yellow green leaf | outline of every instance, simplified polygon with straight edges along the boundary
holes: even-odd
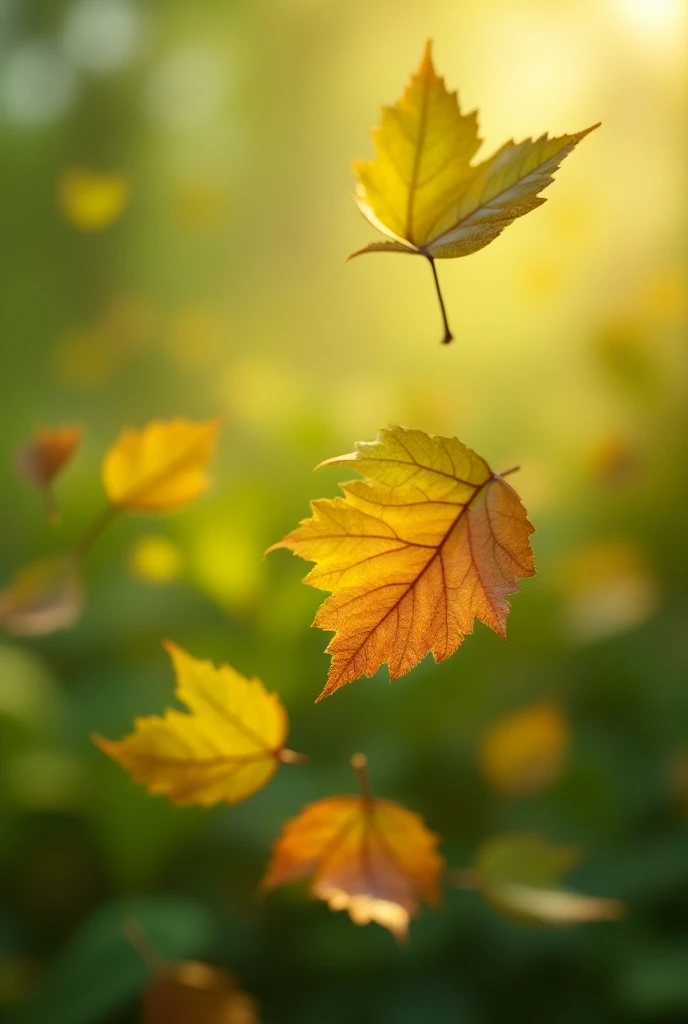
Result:
[[[172,643],[166,643],[177,678],[176,696],[189,711],[167,709],[164,715],[135,719],[134,732],[118,742],[96,736],[93,741],[153,794],[165,795],[173,805],[198,804],[210,807],[221,802],[236,804],[266,786],[282,762],[292,763],[302,758],[284,747],[288,729],[287,714],[277,695],[268,693],[259,679],[246,679],[228,665],[216,667],[209,662],[197,660]]]
[[[188,504],[206,492],[210,483],[207,471],[207,465],[214,451],[219,425],[218,421],[197,423],[182,419],[163,422],[153,421],[140,431],[126,429],[104,457],[102,471],[105,489],[112,504],[116,507],[150,513],[166,512]]]
[[[316,564],[304,581],[331,594],[318,611],[314,625],[336,633],[327,649],[333,656],[328,681],[319,699],[363,675],[370,676],[386,662],[392,679],[402,676],[431,652],[438,663],[452,654],[472,628],[476,617],[504,637],[509,609],[508,597],[518,590],[517,578],[532,576],[535,571],[529,536],[534,530],[514,489],[480,457],[456,438],[441,437],[399,427],[383,428],[374,442],[357,444],[354,453],[330,460],[323,465],[352,466],[366,478],[341,485],[344,496],[312,502],[313,516],[269,550],[283,547]]]
[[[452,340],[433,260],[466,256],[489,244],[511,223],[546,201],[539,194],[552,183],[555,170],[582,138],[599,125],[574,134],[506,143],[495,155],[475,166],[471,162],[480,146],[476,112],[462,114],[455,91],[450,93],[434,68],[429,42],[418,72],[412,78],[404,94],[394,107],[383,107],[381,126],[373,130],[375,159],[353,163],[356,182],[355,199],[362,212],[375,227],[394,241],[385,244],[373,243],[353,255],[376,251],[399,251],[424,255],[432,264],[445,327],[444,343]]]

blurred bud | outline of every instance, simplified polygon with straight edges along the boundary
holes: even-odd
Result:
[[[570,732],[567,720],[559,707],[551,702],[542,702],[520,709],[501,718],[491,725],[480,741],[478,756],[481,771],[489,785],[499,793],[512,797],[532,795],[546,789],[558,780],[565,767],[570,747]]]
[[[183,571],[183,555],[180,547],[164,536],[150,534],[139,538],[131,550],[129,557],[129,567],[132,574],[138,578],[152,584],[165,585],[179,579]]]
[[[130,190],[128,182],[123,176],[114,174],[99,174],[84,168],[74,167],[66,169],[59,178],[58,187],[58,199],[60,208],[67,221],[76,229],[86,232],[91,232],[103,230],[111,225],[121,216],[129,201]]]
[[[589,546],[569,555],[562,564],[559,577],[565,595],[564,624],[572,640],[584,643],[631,630],[651,617],[657,609],[660,595],[657,582],[647,566],[644,554],[637,544],[629,541],[616,540]]]
[[[59,556],[31,563],[18,571],[7,588],[0,592],[0,625],[6,632],[20,636],[31,636],[46,635],[61,629],[67,629],[73,626],[81,615],[84,597],[82,581],[76,561],[70,556]]]

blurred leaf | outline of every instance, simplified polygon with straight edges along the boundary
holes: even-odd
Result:
[[[129,555],[129,567],[132,574],[138,578],[152,584],[161,585],[172,583],[180,578],[183,568],[183,554],[179,546],[167,538],[162,536],[150,534],[139,538],[135,543]]]
[[[72,457],[81,442],[83,431],[81,427],[66,426],[57,428],[36,430],[32,439],[21,446],[16,455],[16,465],[18,474],[39,489],[44,498],[49,517],[54,522],[59,518],[50,486],[53,480]]]
[[[121,175],[96,173],[86,168],[74,167],[64,171],[59,179],[58,194],[60,208],[67,221],[74,227],[83,232],[101,231],[119,219],[128,203],[130,190],[127,180]]]
[[[506,916],[523,923],[557,926],[565,926],[595,921],[617,920],[623,913],[623,905],[619,901],[581,895],[556,888],[562,877],[579,859],[578,851],[570,847],[557,847],[536,836],[509,834],[492,838],[480,848],[475,858],[473,871],[458,874],[458,885],[468,888],[477,888],[489,904]]]
[[[541,702],[513,712],[494,722],[480,741],[478,756],[482,772],[488,783],[498,792],[508,796],[524,796],[540,792],[556,782],[565,767],[570,745],[569,726],[563,713],[557,705],[549,702]]]
[[[103,480],[108,496],[115,507],[151,513],[165,512],[187,504],[205,493],[210,483],[206,468],[213,453],[220,424],[216,421],[199,423],[178,419],[165,422],[153,421],[141,431],[125,430],[117,441],[107,452],[103,461]]]
[[[418,73],[413,76],[402,98],[394,107],[383,107],[381,127],[372,131],[377,155],[373,161],[355,161],[354,171],[357,182],[355,200],[368,221],[394,241],[371,244],[353,255],[376,251],[413,252],[433,259],[467,256],[491,243],[510,223],[546,202],[538,194],[550,185],[561,162],[586,135],[598,125],[578,133],[550,139],[547,135],[515,144],[511,140],[484,163],[471,167],[471,161],[480,147],[476,112],[461,114],[456,93],[449,93],[434,69],[429,41]],[[444,343],[452,341],[433,264],[433,270],[445,326]]]
[[[406,938],[410,919],[417,915],[420,898],[435,906],[439,901],[438,878],[444,862],[436,850],[439,837],[427,829],[421,817],[392,802],[373,799],[368,788],[365,756],[358,754],[351,760],[361,779],[361,795],[354,797],[332,797],[310,804],[295,818],[287,822],[274,846],[272,858],[260,887],[265,892],[313,874],[311,896],[327,902],[331,910],[347,910],[354,924],[365,925],[373,921],[388,929],[399,939]]]
[[[277,695],[268,693],[259,680],[245,678],[227,665],[217,668],[209,662],[196,660],[169,641],[166,646],[174,665],[177,679],[177,697],[189,708],[189,714],[167,708],[164,717],[136,718],[134,732],[117,743],[97,736],[93,738],[99,748],[119,763],[152,794],[164,794],[172,804],[212,806],[221,802],[235,804],[249,797],[268,783],[282,762],[291,763],[302,758],[283,747],[289,726],[286,712]]]
[[[373,443],[356,443],[354,453],[327,460],[323,466],[351,466],[366,478],[341,485],[345,498],[323,499],[311,503],[314,515],[270,549],[285,548],[316,564],[304,581],[332,593],[317,612],[314,625],[335,633],[326,650],[333,655],[328,680],[318,700],[362,676],[372,676],[386,661],[391,680],[407,673],[431,651],[437,663],[452,655],[472,628],[476,617],[504,638],[511,594],[518,590],[517,578],[532,576],[535,572],[529,536],[534,530],[515,491],[478,456],[456,438],[444,438],[397,426],[381,430]]]
[[[84,599],[83,586],[77,562],[71,555],[50,558],[35,562],[21,568],[15,575],[7,588],[0,592],[0,625],[6,632],[19,636],[33,636],[44,635],[72,627],[81,615]]]
[[[234,977],[227,972],[200,962],[187,961],[169,967],[155,978],[145,993],[142,1024],[259,1024],[256,1002],[240,989]]]
[[[196,955],[209,945],[214,931],[213,917],[208,910],[193,901],[168,898],[141,897],[110,904],[98,910],[65,947],[47,975],[34,1003],[21,1018],[21,1024],[92,1024],[103,1019],[144,987],[150,975],[147,967],[123,936],[127,922],[135,920],[150,938],[151,943],[167,958],[174,960]]]

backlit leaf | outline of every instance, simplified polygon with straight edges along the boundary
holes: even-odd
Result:
[[[332,593],[316,613],[315,626],[336,632],[327,649],[333,658],[327,683],[319,699],[363,675],[370,676],[386,661],[392,680],[406,673],[431,652],[438,663],[453,653],[473,627],[476,617],[505,638],[510,595],[518,590],[517,579],[535,574],[529,535],[534,532],[515,490],[481,458],[459,441],[399,427],[383,429],[373,443],[358,443],[354,452],[323,464],[355,467],[366,478],[341,485],[345,496],[312,502],[313,515],[271,549],[283,547],[316,564],[304,581]]]
[[[172,643],[166,643],[177,678],[176,695],[189,712],[167,709],[162,717],[154,716],[136,719],[134,732],[117,742],[96,736],[93,741],[153,794],[165,795],[172,804],[213,806],[221,802],[236,804],[265,786],[283,762],[292,763],[302,758],[284,747],[288,728],[287,714],[277,695],[268,693],[259,679],[246,679],[228,665],[216,667],[209,662],[197,660]]]
[[[6,632],[19,636],[32,636],[45,635],[73,626],[80,616],[84,600],[83,587],[76,560],[69,556],[57,556],[32,563],[20,569],[6,588],[0,592],[0,625]]]
[[[311,895],[326,902],[331,910],[347,910],[354,923],[364,925],[373,921],[388,929],[399,939],[406,936],[410,919],[418,914],[420,900],[436,905],[439,901],[438,878],[444,862],[436,850],[438,837],[427,829],[421,817],[392,802],[372,798],[364,773],[361,795],[326,798],[306,806],[297,817],[286,823],[274,846],[272,858],[260,888],[265,891],[312,875]],[[365,772],[365,757],[357,754],[351,762],[360,774]]]
[[[478,889],[489,904],[506,916],[524,923],[558,926],[566,926],[596,921],[609,921],[618,919],[623,913],[623,904],[616,900],[582,895],[559,888],[561,879],[579,860],[579,852],[572,847],[555,846],[536,836],[509,834],[495,837],[483,845],[476,855],[474,869],[459,876],[459,886]]]
[[[110,226],[120,217],[129,202],[130,188],[126,179],[120,175],[112,174],[100,174],[83,167],[72,167],[63,172],[58,182],[58,196],[60,208],[67,221],[74,227],[84,232],[100,231]]]
[[[384,244],[374,243],[353,255],[374,251],[397,251],[421,254],[430,260],[470,255],[489,244],[512,222],[545,202],[539,194],[552,183],[554,174],[563,159],[592,128],[556,138],[527,139],[517,144],[510,140],[488,160],[474,166],[471,162],[481,145],[476,112],[462,114],[456,92],[450,93],[434,69],[429,42],[419,70],[411,79],[403,95],[394,107],[383,107],[381,126],[373,130],[375,159],[353,163],[356,183],[355,199],[362,212],[375,227],[394,241]],[[445,342],[452,340],[440,295],[445,324]]]
[[[205,493],[210,482],[207,472],[207,465],[214,451],[219,425],[218,421],[197,423],[182,419],[163,422],[153,421],[140,431],[126,429],[104,457],[102,470],[104,486],[110,500],[115,507],[150,513],[166,512],[186,505]]]
[[[554,703],[542,702],[514,711],[496,721],[482,738],[479,749],[479,763],[486,780],[497,791],[508,796],[525,796],[544,790],[558,779],[566,762],[570,740],[568,723],[561,709]]]
[[[36,431],[31,439],[20,447],[16,455],[16,465],[18,474],[35,486],[42,492],[50,518],[56,520],[57,514],[50,488],[52,481],[73,456],[81,441],[83,430],[79,427],[67,426],[51,429],[41,429]]]

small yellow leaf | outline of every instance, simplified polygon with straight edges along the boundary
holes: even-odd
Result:
[[[354,924],[363,925],[374,921],[389,930],[399,939],[406,937],[410,919],[418,913],[420,900],[435,905],[439,902],[438,879],[444,862],[436,850],[438,837],[427,829],[421,817],[392,802],[372,798],[365,781],[360,796],[329,797],[306,806],[297,817],[286,823],[274,846],[272,859],[260,887],[264,892],[312,875],[311,895],[328,903],[331,910],[347,910]],[[364,755],[355,755],[351,762],[359,773],[366,772]]]
[[[453,258],[472,254],[490,243],[512,222],[545,202],[539,194],[551,184],[559,164],[593,128],[554,139],[544,135],[534,141],[529,139],[517,144],[511,140],[489,159],[475,166],[471,162],[480,146],[476,112],[461,114],[456,93],[450,93],[434,69],[429,41],[420,67],[395,107],[383,107],[381,126],[372,132],[376,154],[374,160],[354,162],[356,204],[373,226],[393,240],[388,243],[373,243],[353,255],[377,251],[415,252],[431,261],[445,326],[444,343],[452,340],[433,262],[437,258]]]
[[[282,762],[294,763],[302,758],[283,748],[289,726],[287,714],[277,695],[268,693],[259,679],[247,679],[226,664],[217,668],[209,662],[197,660],[172,643],[166,643],[177,677],[176,695],[189,712],[167,709],[162,717],[154,716],[136,719],[134,732],[120,741],[111,741],[97,736],[93,738],[97,746],[121,765],[152,794],[165,795],[172,804],[213,806],[221,802],[236,804],[266,786]]]
[[[596,921],[611,921],[623,916],[624,905],[616,900],[582,895],[556,887],[564,874],[576,864],[579,858],[579,852],[572,847],[555,846],[536,836],[507,834],[495,837],[483,845],[476,855],[474,870],[460,874],[458,885],[465,887],[477,888],[489,904],[504,915],[522,923],[536,924],[561,927]],[[461,875],[467,879],[467,885],[461,881]]]
[[[558,705],[548,702],[542,702],[518,710],[497,720],[482,738],[478,754],[480,766],[487,781],[498,792],[508,796],[523,796],[538,793],[556,782],[564,769],[570,744],[570,732],[566,718]]]
[[[18,571],[7,588],[0,592],[0,625],[6,632],[19,636],[32,636],[45,635],[73,626],[81,615],[84,599],[82,582],[76,561],[68,556],[59,556],[31,563]]]
[[[103,230],[115,222],[122,214],[128,203],[130,194],[129,184],[123,176],[114,174],[99,174],[83,167],[72,167],[63,172],[59,180],[58,189],[58,198],[61,211],[72,226],[84,232],[93,232]]]
[[[207,471],[207,465],[213,453],[220,424],[216,421],[201,423],[179,419],[165,422],[153,421],[140,431],[126,429],[104,457],[102,470],[104,486],[110,500],[115,507],[150,513],[166,512],[188,504],[206,492],[210,483]]]
[[[533,576],[535,570],[529,536],[534,530],[515,491],[503,477],[493,472],[484,460],[458,440],[398,427],[383,428],[373,443],[358,443],[354,452],[323,464],[354,467],[366,478],[342,484],[343,497],[312,502],[313,516],[269,550],[284,548],[316,564],[304,581],[331,594],[317,612],[314,625],[336,633],[326,649],[333,655],[328,681],[318,700],[363,675],[372,676],[386,661],[392,680],[406,673],[431,652],[438,663],[451,655],[473,628],[476,617],[505,638],[510,595],[518,590],[517,578]]]

